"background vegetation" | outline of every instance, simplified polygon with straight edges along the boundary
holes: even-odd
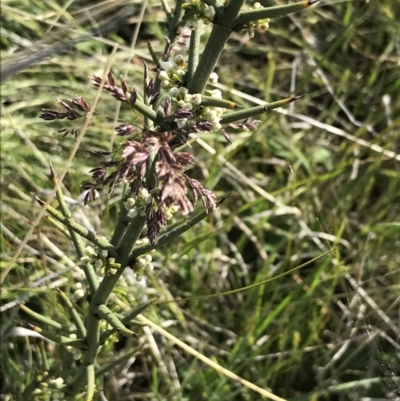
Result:
[[[233,34],[219,64],[220,90],[245,107],[307,92],[308,96],[283,109],[264,116],[256,131],[235,133],[229,146],[221,134],[205,134],[191,146],[199,165],[191,173],[219,196],[233,192],[219,210],[186,234],[183,240],[154,255],[156,269],[152,277],[137,283],[127,272],[111,302],[122,311],[157,295],[168,299],[215,293],[251,284],[288,270],[336,246],[337,251],[296,273],[244,293],[151,308],[145,316],[181,340],[243,378],[288,400],[345,400],[396,399],[400,396],[400,41],[400,3],[395,0],[343,1],[327,1],[308,11],[271,21],[270,30],[251,39]],[[60,176],[76,141],[73,136],[61,137],[57,123],[46,123],[36,117],[44,107],[55,108],[57,98],[73,98],[79,93],[91,104],[97,94],[88,77],[102,74],[109,61],[116,76],[126,74],[131,85],[142,86],[142,58],[148,59],[147,40],[159,51],[164,48],[165,19],[159,1],[131,1],[135,11],[127,21],[112,27],[107,35],[75,43],[56,54],[58,47],[93,29],[122,9],[126,1],[96,3],[82,0],[47,2],[25,0],[2,2],[1,52],[2,59],[1,160],[2,221],[1,304],[2,315],[0,392],[5,399],[20,400],[42,375],[55,378],[73,371],[76,363],[70,351],[25,335],[21,328],[32,320],[18,311],[14,300],[25,301],[30,307],[67,323],[55,287],[72,294],[81,277],[74,264],[71,244],[46,219],[39,223],[16,261],[8,268],[40,209],[30,196],[31,191],[45,198],[51,189],[49,159]],[[199,361],[147,326],[139,340],[123,338],[103,350],[101,358],[129,356],[99,383],[99,399],[120,400],[254,400],[262,397]],[[89,128],[63,181],[75,218],[106,236],[116,220],[118,192],[109,200],[105,194],[93,205],[83,208],[80,184],[88,178],[88,171],[103,160],[88,153],[92,150],[107,150],[119,144],[113,129],[119,119],[130,121],[136,117],[103,92],[95,124]],[[13,70],[21,60],[33,60],[32,65]],[[77,304],[83,309],[87,306],[84,299]],[[50,57],[40,58],[48,50]]]

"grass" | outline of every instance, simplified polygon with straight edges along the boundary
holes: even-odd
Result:
[[[132,328],[141,333],[140,340],[122,338],[104,347],[99,360],[126,358],[97,385],[107,399],[180,400],[260,400],[262,395],[202,362],[173,341],[178,339],[242,378],[289,401],[395,399],[400,396],[400,324],[398,315],[400,295],[400,147],[399,57],[400,7],[395,0],[326,2],[313,10],[272,21],[270,30],[251,41],[234,34],[219,63],[220,88],[234,101],[247,106],[304,93],[309,95],[283,110],[264,115],[257,131],[236,133],[230,146],[217,134],[206,134],[191,144],[199,166],[191,172],[219,195],[233,192],[220,209],[178,241],[155,255],[155,274],[139,284],[125,274],[110,304],[122,312],[157,295],[168,300],[227,291],[258,282],[289,270],[337,246],[333,253],[292,274],[244,292],[151,307],[145,315],[155,326]],[[54,107],[57,98],[71,98],[81,93],[91,104],[97,95],[88,77],[103,72],[115,43],[120,45],[111,63],[116,75],[126,73],[129,81],[141,88],[142,60],[147,54],[148,38],[159,52],[163,47],[163,14],[158,2],[150,0],[143,16],[136,45],[130,46],[142,3],[137,0],[131,22],[103,37],[76,44],[65,53],[41,60],[11,76],[2,83],[1,127],[2,131],[2,291],[1,394],[13,400],[22,400],[44,377],[71,376],[77,364],[71,351],[23,334],[22,329],[33,320],[17,310],[14,300],[23,300],[32,309],[46,313],[68,328],[70,324],[54,288],[58,287],[69,295],[81,280],[70,242],[43,218],[7,275],[6,269],[40,210],[30,195],[31,191],[45,198],[52,186],[49,177],[49,159],[60,176],[75,144],[73,136],[61,137],[58,124],[47,124],[37,118],[42,107]],[[5,2],[2,6],[2,72],[18,60],[89,31],[112,13],[90,3],[76,0],[59,4],[48,2]],[[117,105],[108,94],[102,94],[97,110],[96,124],[88,129],[63,182],[75,219],[89,224],[103,235],[109,234],[117,216],[117,194],[108,200],[105,194],[88,209],[78,202],[81,182],[88,179],[88,171],[102,159],[89,154],[89,150],[107,150],[117,142],[112,129],[117,119],[132,120],[131,112]],[[82,312],[88,306],[82,300],[77,304]],[[172,337],[166,340],[160,329],[168,331]]]

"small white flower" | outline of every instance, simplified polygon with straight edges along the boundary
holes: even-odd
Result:
[[[193,94],[192,96],[192,100],[191,100],[194,105],[200,105],[202,101],[202,97],[201,94]]]
[[[204,11],[204,16],[210,20],[213,20],[215,15],[215,10],[213,6],[208,6]]]
[[[80,258],[81,263],[86,264],[90,262],[91,260],[92,259],[88,256],[84,256]]]
[[[78,289],[76,290],[81,289],[83,288],[83,287],[82,283],[78,282],[75,284],[75,289]]]
[[[265,22],[259,25],[259,29],[263,30],[265,30],[263,31],[268,30],[269,26],[268,22]]]
[[[145,267],[145,271],[150,272],[152,272],[154,269],[154,265],[151,263],[147,263]]]
[[[126,208],[129,209],[135,206],[136,200],[133,198],[131,197],[127,199],[126,202]]]
[[[115,258],[114,257],[110,257],[108,260],[108,263],[113,264],[111,263],[115,263]]]
[[[186,23],[186,27],[187,27],[192,30],[195,30],[198,26],[198,24],[196,20],[188,20]]]
[[[162,80],[169,80],[169,76],[167,72],[163,70],[159,73],[159,79]]]
[[[178,212],[180,208],[179,205],[173,205],[170,207],[170,211],[173,213],[174,213]]]
[[[150,254],[146,254],[145,256],[144,254],[144,259],[147,260],[145,261],[149,263],[152,262],[152,256]]]
[[[185,102],[184,100],[181,100],[177,102],[177,107],[180,108],[184,108],[186,103]]]
[[[211,96],[212,97],[221,99],[222,98],[222,94],[220,90],[216,89],[212,90],[209,90],[209,92]]]
[[[183,99],[185,102],[191,102],[193,97],[194,96],[190,94],[186,94]]]
[[[209,109],[207,113],[206,114],[206,119],[210,120],[214,120],[217,116],[217,111],[214,109]]]
[[[139,197],[143,200],[145,200],[149,195],[149,193],[147,189],[145,188],[141,188],[139,192]]]
[[[94,247],[88,246],[87,246],[84,251],[84,255],[89,256],[95,255],[96,254],[93,248]]]
[[[261,9],[262,7],[262,5],[258,2],[254,3],[254,4],[253,8],[256,9]]]
[[[182,98],[186,98],[185,97],[188,93],[188,89],[185,87],[180,87],[179,90],[180,94]]]
[[[108,251],[106,250],[102,250],[101,252],[103,257],[106,258],[108,257]]]
[[[185,118],[181,119],[176,119],[176,124],[177,122],[178,128],[180,128],[185,127],[187,123],[187,119]]]
[[[212,131],[217,132],[215,131],[219,131],[222,127],[223,126],[219,123],[214,123],[212,126]]]
[[[167,60],[169,61],[160,61],[161,67],[164,71],[168,73],[169,72],[174,70],[175,66],[171,60]]]
[[[216,83],[218,82],[218,78],[219,78],[217,73],[213,72],[210,74],[209,81],[212,83]]]
[[[169,96],[170,94],[171,98],[176,98],[180,93],[178,88],[176,87],[172,87],[169,91]]]
[[[162,80],[161,83],[161,87],[165,89],[166,87],[167,89],[170,85],[170,81],[168,80]]]
[[[137,216],[138,215],[138,211],[137,208],[133,208],[129,210],[128,214],[127,214],[129,218],[133,218]]]
[[[74,293],[74,300],[77,300],[83,298],[85,294],[84,295],[84,290],[82,289],[78,290],[77,289]]]
[[[184,58],[182,54],[177,54],[173,59],[174,63],[177,65],[181,65],[185,63],[185,62]]]

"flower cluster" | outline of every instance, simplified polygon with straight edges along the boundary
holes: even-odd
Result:
[[[81,259],[81,262],[87,264],[91,264],[96,271],[97,271],[99,275],[110,275],[115,274],[118,268],[120,268],[120,264],[116,263],[114,257],[108,257],[108,252],[105,250],[95,249],[91,246],[87,246],[84,251],[84,255]],[[82,289],[77,288],[74,295],[76,297],[81,294]]]
[[[237,30],[240,34],[244,35],[247,33],[251,39],[255,36],[255,31],[258,30],[264,31],[268,30],[269,26],[270,18],[265,18],[267,19],[262,19],[250,22],[250,23],[240,26]],[[259,2],[255,2],[253,6],[253,10],[259,10],[263,8],[263,7]]]
[[[191,0],[183,4],[182,8],[185,12],[183,19],[185,23],[186,27],[192,30],[196,29],[198,26],[198,21],[203,21],[205,25],[213,21],[216,13],[214,7],[210,5],[208,5],[204,2],[200,0]]]
[[[161,87],[168,90],[168,95],[164,97],[163,102],[166,117],[178,112],[183,116],[174,115],[178,128],[189,127],[195,126],[199,121],[206,121],[210,123],[210,130],[215,131],[219,131],[222,127],[219,122],[223,113],[225,112],[225,108],[219,107],[205,107],[202,103],[202,94],[189,94],[187,88],[183,86],[187,72],[187,64],[181,53],[170,57],[168,61],[161,61],[161,67],[162,69],[159,74],[159,78],[161,81]],[[222,99],[222,95],[220,91],[216,89],[214,90],[206,90],[206,94],[215,99]],[[218,83],[218,76],[214,71],[209,78],[210,83]],[[186,110],[187,117],[182,115]]]

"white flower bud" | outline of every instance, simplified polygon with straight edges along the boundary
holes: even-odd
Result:
[[[254,3],[254,4],[253,8],[256,9],[261,9],[262,7],[262,5],[258,2]]]
[[[176,122],[178,126],[178,128],[181,128],[186,126],[188,119],[184,118],[182,119],[176,119]]]
[[[198,24],[196,20],[188,20],[186,23],[186,27],[187,27],[192,30],[195,30],[198,26]]]
[[[167,89],[170,85],[170,81],[168,80],[162,80],[161,83],[161,87],[165,89],[166,87]]]
[[[194,105],[200,105],[202,101],[202,97],[201,94],[193,94],[191,100]]]
[[[145,257],[143,258],[147,261],[146,262],[150,263],[152,260],[152,256],[148,254],[147,254],[143,256]]]
[[[180,93],[178,88],[176,87],[172,87],[169,91],[169,95],[173,98],[177,97],[179,94]]]
[[[167,72],[163,70],[159,73],[159,79],[162,80],[169,80],[169,76]]]
[[[101,253],[104,258],[107,258],[108,256],[108,251],[106,250],[102,250]]]
[[[173,59],[174,63],[178,65],[180,65],[184,63],[185,63],[185,62],[184,58],[182,54],[177,54]]]
[[[185,87],[180,87],[179,90],[181,97],[184,98],[188,93],[188,89]]]
[[[94,251],[93,247],[89,246],[87,246],[84,250],[84,254],[85,256],[89,256],[96,255],[95,251]]]
[[[172,205],[169,210],[173,213],[174,213],[178,212],[180,208],[179,205]]]
[[[133,198],[131,197],[127,199],[126,202],[129,206],[129,208],[133,208],[131,207],[135,206],[136,200]]]
[[[162,61],[160,62],[161,66],[161,67],[164,71],[169,72],[171,70],[173,70],[175,66],[173,64],[171,60],[167,60],[169,61]]]
[[[143,200],[145,200],[149,195],[149,193],[147,189],[145,188],[141,188],[139,192],[139,197]]]
[[[151,263],[147,263],[145,267],[145,271],[150,272],[152,272],[154,269],[154,265]]]
[[[129,218],[133,218],[137,216],[138,215],[138,211],[137,208],[133,208],[129,210],[128,214],[127,214]]]
[[[204,16],[210,20],[214,20],[213,19],[215,15],[215,10],[213,6],[208,6],[204,11]]]
[[[221,99],[222,98],[222,94],[220,90],[216,89],[212,90],[209,90],[209,92],[211,96],[212,97]]]
[[[217,73],[213,72],[210,74],[209,81],[212,83],[216,83],[218,82],[218,78],[219,78]]]
[[[212,126],[212,131],[217,132],[215,131],[219,131],[222,127],[223,126],[219,123],[214,123]]]

